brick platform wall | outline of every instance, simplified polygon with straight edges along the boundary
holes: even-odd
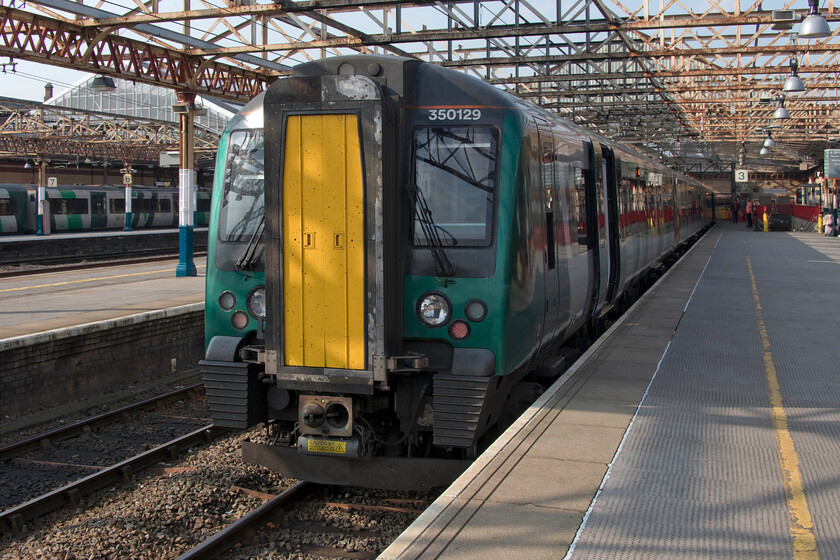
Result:
[[[14,415],[23,411],[62,405],[69,401],[83,399],[105,392],[127,386],[140,380],[161,377],[173,371],[173,358],[176,372],[197,368],[198,361],[204,357],[204,303],[146,313],[28,336],[0,340],[0,415]]]

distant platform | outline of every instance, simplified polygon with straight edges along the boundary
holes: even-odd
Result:
[[[47,235],[26,234],[4,235],[0,235],[0,243],[9,242],[32,241],[39,242],[54,239],[75,239],[97,237],[141,236],[146,235],[170,235],[179,233],[179,228],[166,228],[144,229],[146,228],[129,231],[119,230],[118,229],[72,232],[58,232]],[[195,234],[201,232],[206,236],[208,228],[203,227],[194,229]]]

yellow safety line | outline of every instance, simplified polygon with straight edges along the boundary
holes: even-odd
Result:
[[[792,539],[794,560],[819,560],[820,557],[813,532],[813,520],[809,510],[803,482],[799,467],[799,460],[790,431],[786,414],[782,402],[782,398],[776,368],[770,348],[770,342],[763,316],[754,274],[749,256],[747,262],[755,305],[755,311],[762,343],[766,377],[770,389],[771,411],[780,466],[791,520],[790,531]]]
[[[0,289],[0,293],[19,291],[35,289],[90,282],[104,280],[116,279],[136,276],[153,274],[176,271],[176,269],[167,269],[143,272],[134,273],[111,276],[107,277],[89,278],[69,281],[47,284],[4,289]],[[201,268],[206,265],[197,265],[197,268]]]

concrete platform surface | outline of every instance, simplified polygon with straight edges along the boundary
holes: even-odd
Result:
[[[840,558],[840,489],[836,466],[840,458],[840,379],[837,373],[840,295],[835,282],[840,263],[840,240],[811,233],[754,232],[730,223],[719,223],[611,329],[379,557],[383,559],[450,559],[569,558],[573,559]]]
[[[177,259],[152,263],[121,265],[78,271],[34,273],[30,275],[0,279],[0,339],[16,337],[178,306],[204,302],[205,262],[204,257],[195,259],[198,276],[175,278]]]

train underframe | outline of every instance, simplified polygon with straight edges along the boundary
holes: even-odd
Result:
[[[424,371],[401,371],[388,373],[388,385],[379,384],[366,394],[336,391],[327,393],[304,388],[297,390],[276,376],[261,374],[261,365],[253,363],[245,367],[239,366],[240,374],[251,378],[250,388],[240,385],[249,395],[238,404],[248,409],[240,412],[250,416],[245,423],[252,423],[262,415],[264,430],[261,442],[251,441],[243,444],[243,458],[246,462],[264,465],[285,476],[322,483],[409,490],[427,490],[448,485],[463,472],[491,440],[543,391],[542,385],[524,379],[526,374],[474,377]],[[207,385],[215,365],[222,377],[226,366],[206,359],[202,364],[209,400],[220,404],[236,391],[229,388],[213,388]],[[242,353],[246,357],[258,347],[249,346]],[[331,379],[330,386],[342,385],[341,379]]]

